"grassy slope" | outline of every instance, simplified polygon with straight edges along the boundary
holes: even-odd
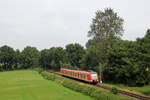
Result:
[[[149,86],[137,87],[129,87],[122,84],[104,84],[106,85],[119,88],[124,89],[126,89],[132,91],[141,93],[145,95],[150,96],[150,84]]]
[[[0,72],[0,100],[93,100],[93,99],[87,96],[83,95],[80,93],[75,92],[70,90],[66,88],[65,88],[59,84],[54,83],[56,82],[48,81],[46,80],[41,77],[37,72],[28,70],[26,71],[22,70],[24,71],[16,71],[4,72]]]

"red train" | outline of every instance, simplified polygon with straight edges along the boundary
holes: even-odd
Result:
[[[92,83],[98,83],[98,77],[99,77],[97,73],[92,71],[84,71],[71,69],[61,68],[60,71],[64,76],[67,76],[72,78],[76,78],[77,79],[86,81]]]

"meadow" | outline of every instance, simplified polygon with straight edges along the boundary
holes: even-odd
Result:
[[[0,100],[94,100],[88,96],[86,96],[80,93],[76,92],[73,91],[69,89],[62,86],[63,85],[58,84],[55,82],[48,80],[43,79],[43,77],[39,75],[36,71],[28,70],[22,70],[20,71],[16,71],[0,72]]]

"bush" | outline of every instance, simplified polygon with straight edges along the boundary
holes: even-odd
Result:
[[[107,92],[103,90],[98,89],[98,88],[83,84],[81,84],[77,82],[70,80],[66,79],[68,78],[61,77],[51,73],[46,72],[42,72],[41,75],[46,79],[54,81],[61,84],[65,87],[77,92],[79,92],[94,98],[95,100],[124,100],[122,99],[127,100],[129,99],[119,97],[118,95],[116,96],[113,94],[117,94],[117,90],[116,88],[112,88],[112,93]],[[108,97],[112,97],[110,98],[108,99]]]
[[[45,79],[54,81],[55,79],[56,75],[48,73],[49,72],[42,72],[41,74]]]
[[[112,87],[110,91],[111,93],[116,94],[118,93],[118,89],[114,87]]]
[[[33,69],[39,73],[43,72],[43,69],[39,67]]]

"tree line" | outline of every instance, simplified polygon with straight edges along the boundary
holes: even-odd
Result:
[[[86,44],[86,48],[77,43],[71,44],[66,45],[65,48],[59,47],[53,47],[49,49],[44,49],[40,51],[35,47],[27,46],[22,51],[18,50],[19,49],[15,50],[11,47],[6,45],[0,47],[0,71],[23,69],[35,68],[39,67],[45,69],[49,69],[58,70],[62,67],[73,68],[79,68],[85,70],[93,70],[99,73],[102,80],[106,82],[118,83],[122,83],[127,85],[131,85],[133,86],[138,85],[138,86],[150,84],[150,30],[148,29],[145,36],[141,38],[137,38],[136,41],[123,40],[122,38],[124,30],[123,25],[124,20],[111,8],[107,8],[103,11],[99,10],[96,12],[96,16],[92,20],[88,34],[89,39]]]
[[[70,68],[73,66],[77,68],[78,67],[80,66],[80,60],[85,52],[85,51],[84,47],[79,44],[75,43],[76,44],[68,44],[65,49],[61,47],[53,47],[49,49],[44,49],[40,51],[35,47],[28,46],[26,47],[21,51],[17,49],[18,50],[14,50],[12,47],[5,45],[1,47],[0,48],[0,71],[14,70],[19,69],[28,69],[33,68],[40,67],[44,69],[48,69],[59,70],[62,66]]]

